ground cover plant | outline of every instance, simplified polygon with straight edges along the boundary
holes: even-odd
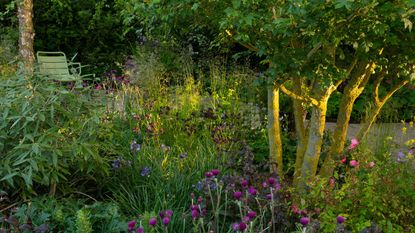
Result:
[[[0,0],[0,139],[0,232],[219,232],[415,232],[415,113],[412,84],[415,78],[413,21],[415,13],[413,1],[189,1],[85,1],[59,0],[47,2]],[[54,81],[53,77],[40,73],[33,58],[34,50],[64,50],[72,55],[79,51],[79,59],[95,71],[97,79],[75,83]],[[360,129],[354,131],[349,122],[358,123]],[[392,132],[387,126],[393,121]]]

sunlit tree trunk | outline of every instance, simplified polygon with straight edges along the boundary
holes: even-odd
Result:
[[[366,63],[361,65],[356,73],[349,81],[349,82],[345,88],[343,94],[340,104],[339,108],[339,112],[337,118],[336,126],[333,135],[333,139],[329,151],[320,171],[320,174],[324,177],[330,177],[333,173],[335,166],[334,162],[343,151],[347,135],[348,126],[355,101],[360,95],[363,91],[375,67],[375,63]]]
[[[25,69],[28,75],[32,75],[34,71],[34,60],[35,62],[33,45],[34,43],[34,35],[35,37],[33,22],[33,0],[19,0],[18,3],[19,32],[19,53],[20,57],[24,64]]]
[[[325,126],[328,97],[329,96],[324,96],[319,102],[319,106],[313,106],[311,117],[308,128],[309,128],[307,138],[307,147],[304,155],[298,187],[301,191],[306,187],[307,180],[314,177],[316,173],[319,159],[320,158],[322,142],[323,142],[323,137]]]
[[[270,162],[272,166],[272,171],[277,173],[282,179],[283,175],[283,169],[282,152],[281,131],[280,127],[279,110],[279,88],[271,86],[268,89],[268,132],[269,144]]]
[[[293,180],[295,187],[301,175],[301,169],[305,152],[307,148],[306,137],[306,132],[304,124],[305,116],[306,112],[303,106],[303,101],[298,100],[293,98],[293,108],[295,124],[296,134],[297,140],[296,161],[295,163],[294,178]],[[302,82],[301,84],[301,79],[297,78],[293,80],[294,86],[294,90],[299,96],[302,93],[301,88]]]

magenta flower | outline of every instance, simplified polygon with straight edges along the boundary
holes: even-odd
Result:
[[[248,211],[247,215],[251,220],[257,216],[256,212],[252,211]]]
[[[237,223],[233,223],[232,226],[232,230],[236,232],[237,231],[239,230],[239,224]]]
[[[246,188],[247,186],[248,188],[248,181],[246,179],[242,179],[241,183],[242,187]]]
[[[355,160],[351,160],[349,164],[351,165],[349,166],[356,167],[360,164]]]
[[[157,219],[154,217],[152,217],[149,221],[149,225],[154,227],[157,223]]]
[[[159,214],[160,218],[164,218],[165,216],[163,211],[160,211]]]
[[[254,196],[257,195],[257,191],[254,187],[250,187],[248,190],[248,193]]]
[[[346,158],[344,158],[341,160],[341,164],[342,162],[343,164],[346,163]]]
[[[345,221],[345,217],[339,215],[339,216],[336,217],[337,221],[337,223],[341,224],[342,223]]]
[[[263,183],[262,181],[262,186],[263,188],[267,188],[268,187],[268,183],[264,181]]]
[[[335,179],[334,178],[330,178],[330,184],[332,187],[335,183]]]
[[[218,176],[216,175],[220,174],[220,170],[218,169],[212,169],[211,172],[214,176]]]
[[[247,225],[243,222],[241,221],[238,226],[239,231],[244,231],[247,227]]]
[[[168,217],[164,217],[162,220],[163,225],[167,226],[170,222],[170,218]]]
[[[134,230],[136,225],[136,221],[134,220],[130,221],[128,223],[128,231],[130,231]]]
[[[276,182],[275,178],[271,177],[269,178],[268,179],[268,183],[271,185],[275,184]]]
[[[242,220],[243,222],[248,223],[250,222],[251,218],[248,216],[244,216]]]
[[[173,211],[169,209],[165,211],[165,215],[169,217],[171,217],[173,213]]]
[[[213,177],[213,173],[209,171],[210,172],[206,172],[205,175],[205,177],[209,178]]]
[[[139,227],[136,232],[137,233],[144,233],[144,228],[143,227]]]
[[[237,191],[235,192],[234,192],[233,196],[236,200],[240,200],[240,199],[242,196],[242,192],[238,191]]]
[[[192,210],[191,213],[193,219],[195,219],[199,217],[199,211],[197,210]]]
[[[369,167],[371,167],[371,168],[375,166],[375,161],[374,163],[373,161],[369,163]]]
[[[303,217],[300,219],[300,223],[304,226],[307,226],[305,225],[309,224],[310,219],[307,217]]]
[[[277,183],[274,185],[274,187],[278,192],[281,188],[281,184]]]
[[[359,144],[359,141],[357,139],[353,138],[352,140],[351,138],[351,143],[349,147],[350,150],[351,148],[351,150],[356,148]]]
[[[266,199],[268,200],[272,200],[272,194],[266,194]]]
[[[198,206],[193,204],[190,206],[191,210],[198,210]]]

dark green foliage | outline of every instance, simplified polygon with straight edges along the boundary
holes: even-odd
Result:
[[[37,76],[28,79],[19,75],[2,82],[0,92],[0,152],[2,164],[0,168],[1,184],[2,189],[11,190],[15,193],[22,192],[23,196],[36,191],[36,187],[60,183],[71,177],[79,177],[78,182],[90,180],[89,175],[97,177],[108,173],[108,165],[105,158],[100,156],[101,148],[98,137],[100,129],[100,105],[95,102],[100,98],[91,96],[91,92],[87,89],[80,91],[70,91],[64,86]]]
[[[118,16],[112,0],[102,0],[98,1],[88,0],[60,0],[56,1],[34,1],[34,19],[36,35],[35,44],[35,50],[52,51],[62,51],[71,56],[78,52],[78,60],[96,67],[98,73],[103,73],[104,70],[115,65],[116,62],[122,62],[125,55],[129,53],[130,47],[128,41],[130,38],[128,34],[123,34],[123,28],[121,20]]]

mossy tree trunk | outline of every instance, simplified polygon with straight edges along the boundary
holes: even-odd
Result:
[[[355,101],[360,95],[363,91],[375,67],[374,63],[365,63],[361,63],[357,71],[349,81],[347,85],[344,90],[342,98],[340,103],[335,130],[334,130],[332,143],[326,158],[321,168],[320,173],[323,177],[330,177],[333,173],[335,166],[334,161],[337,160],[344,149],[350,117],[352,112]]]
[[[278,174],[282,179],[283,175],[283,170],[282,149],[281,134],[279,114],[279,88],[274,86],[269,86],[268,89],[268,130],[270,161],[272,167],[272,171]]]
[[[295,99],[293,99],[293,108],[295,124],[295,127],[297,139],[296,159],[295,166],[294,175],[293,179],[294,185],[296,185],[301,175],[301,169],[305,152],[307,148],[306,137],[306,130],[304,125],[305,115],[306,117],[306,112],[303,106],[303,101]],[[302,83],[300,79],[294,78],[293,82],[294,86],[293,90],[299,95],[302,96]]]
[[[34,34],[33,15],[33,0],[19,0],[18,3],[19,32],[19,51],[20,59],[24,62],[25,71],[28,75],[32,75],[34,71],[34,60],[35,62],[34,54],[34,50],[33,48],[35,32]]]

